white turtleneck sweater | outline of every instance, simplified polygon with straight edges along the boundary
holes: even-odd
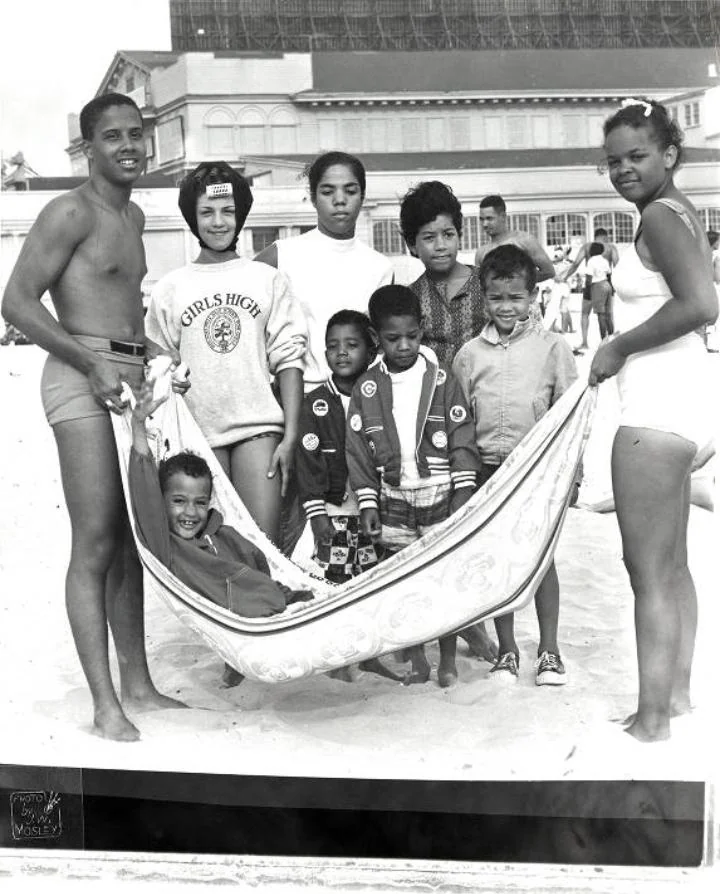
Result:
[[[366,313],[370,296],[379,287],[392,282],[393,272],[390,261],[382,255],[354,237],[350,239],[334,239],[323,234],[316,228],[301,235],[277,241],[278,269],[289,279],[293,294],[300,304],[308,329],[308,345],[305,361],[304,383],[306,393],[326,381],[330,374],[325,359],[325,329],[331,316],[341,309],[352,309]]]

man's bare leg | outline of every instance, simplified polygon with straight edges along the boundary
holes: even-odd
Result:
[[[123,507],[122,520],[119,524],[114,560],[106,579],[105,601],[106,611],[117,655],[120,673],[121,701],[125,709],[137,711],[187,707],[183,703],[160,693],[153,684],[149,671],[145,646],[144,599],[142,569],[134,544],[126,512]]]
[[[66,604],[69,621],[79,658],[89,686],[94,706],[94,732],[103,737],[124,741],[136,741],[140,734],[124,713],[112,682],[108,652],[108,627],[105,603],[106,579],[117,549],[118,518],[122,516],[122,493],[114,440],[109,419],[103,415],[61,423],[54,427],[64,492],[72,528],[72,547],[66,582]]]
[[[498,656],[498,647],[487,632],[485,622],[479,622],[468,627],[460,631],[458,635],[467,643],[471,655],[484,660],[490,663],[494,663]]]

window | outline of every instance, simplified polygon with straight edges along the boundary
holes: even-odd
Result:
[[[159,164],[184,157],[184,147],[182,117],[176,117],[157,125],[156,132],[157,142],[156,147]]]
[[[485,133],[485,149],[499,149],[503,148],[503,122],[501,117],[496,115],[493,115],[484,117]]]
[[[539,214],[521,213],[507,215],[510,229],[523,231],[529,233],[536,238],[540,239],[541,220]]]
[[[385,118],[377,117],[368,119],[366,123],[366,133],[367,149],[372,152],[382,152],[387,151],[387,130]]]
[[[405,244],[400,231],[399,224],[396,220],[392,219],[374,221],[372,229],[373,241],[373,248],[377,251],[387,256],[392,255],[401,255],[405,254]]]
[[[479,220],[478,216],[463,216],[463,228],[460,249],[462,251],[473,251],[478,248],[481,243],[481,234],[483,235],[479,224]]]
[[[135,79],[133,74],[128,74],[126,78],[126,93],[129,94],[133,92],[135,88]]]
[[[245,109],[240,113],[239,122],[240,152],[245,155],[265,155],[265,116],[257,109]]]
[[[253,252],[256,254],[263,250],[274,242],[279,238],[279,232],[278,228],[268,227],[252,227],[252,238]]]
[[[337,120],[333,118],[328,118],[319,120],[319,144],[322,149],[332,149],[338,145],[337,130]]]
[[[271,122],[272,148],[273,154],[293,154],[297,151],[296,138],[296,130],[297,122],[292,112],[286,109],[279,109],[272,113]]]
[[[421,118],[403,118],[401,121],[401,138],[403,150],[409,152],[420,151],[424,149],[423,130],[422,126],[423,122]]]
[[[579,114],[563,114],[561,117],[562,135],[562,147],[580,147],[586,145],[584,120],[584,116]]]
[[[573,239],[587,241],[587,222],[584,215],[576,214],[560,214],[549,216],[546,221],[546,245],[561,245],[568,244]]]
[[[705,230],[711,230],[720,231],[720,207],[698,209],[699,216]]]
[[[470,121],[469,117],[450,118],[450,137],[451,149],[460,151],[470,149]]]
[[[341,119],[341,144],[346,151],[353,152],[359,152],[363,151],[363,140],[362,123],[359,119],[353,118]]]
[[[227,109],[214,109],[207,114],[204,120],[204,124],[208,154],[222,157],[229,155],[234,156],[234,117]]]
[[[533,146],[537,148],[550,147],[549,116],[545,115],[531,115],[532,135]]]
[[[609,241],[617,243],[631,243],[633,240],[635,227],[633,214],[625,212],[606,212],[593,215],[593,224],[592,228],[593,232],[599,228],[605,228],[608,232]]]
[[[601,114],[589,114],[588,119],[589,145],[594,147],[603,145],[604,140],[603,127],[605,116]]]
[[[692,127],[700,125],[700,105],[698,101],[683,104],[684,126],[687,127]]]
[[[427,119],[428,133],[428,148],[430,151],[437,150],[445,150],[445,135],[446,123],[444,118],[440,117],[435,117]]]
[[[528,121],[527,116],[523,115],[509,115],[506,120],[507,149],[522,149],[527,148],[529,144]]]

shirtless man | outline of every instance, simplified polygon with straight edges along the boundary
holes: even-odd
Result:
[[[121,380],[139,388],[143,378],[144,342],[141,284],[146,268],[142,237],[144,214],[130,199],[132,187],[143,170],[146,158],[142,119],[136,104],[126,96],[106,93],[84,106],[79,121],[90,168],[88,181],[53,200],[43,209],[28,235],[6,288],[1,314],[50,354],[44,368],[41,389],[44,408],[56,439],[63,486],[72,529],[72,551],[66,579],[66,607],[76,647],[92,695],[94,710],[93,733],[120,741],[137,741],[140,734],[125,712],[182,706],[159,693],[151,682],[145,653],[142,575],[126,513],[109,411],[122,413]],[[112,631],[120,672],[120,699],[114,688],[109,667],[108,622]],[[40,303],[46,290],[50,292],[58,320]]]
[[[590,257],[590,248],[594,241],[604,246],[603,256],[610,265],[611,271],[617,265],[619,258],[617,247],[610,241],[608,231],[603,228],[596,228],[593,241],[585,243],[580,249],[576,257],[568,269],[564,271],[556,277],[558,282],[566,282],[577,270],[581,263],[586,262]],[[588,341],[589,321],[592,304],[588,290],[584,289],[581,314],[581,344],[574,349],[574,353],[581,354],[588,350]]]
[[[498,195],[491,195],[483,198],[480,203],[479,210],[479,217],[482,228],[490,238],[490,243],[482,245],[477,249],[475,257],[475,265],[479,267],[485,255],[491,250],[502,244],[512,244],[524,250],[533,260],[537,268],[537,278],[539,282],[555,277],[555,271],[552,261],[542,247],[537,239],[529,233],[518,230],[510,230],[508,226],[505,201]]]

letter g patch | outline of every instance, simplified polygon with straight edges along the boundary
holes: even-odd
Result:
[[[366,381],[362,383],[360,389],[362,394],[367,398],[372,398],[377,391],[377,386],[375,382],[371,381]]]

